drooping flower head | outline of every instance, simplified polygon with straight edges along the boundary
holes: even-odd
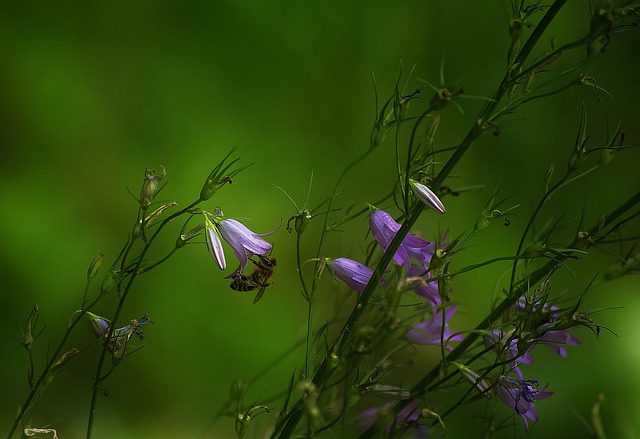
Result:
[[[494,389],[500,399],[511,408],[516,411],[516,414],[520,416],[524,423],[526,429],[528,432],[528,420],[537,421],[538,417],[534,404],[536,400],[547,398],[553,394],[553,392],[538,389],[538,380],[530,380],[514,379],[507,376],[501,376],[498,381]]]
[[[255,255],[265,256],[271,251],[272,245],[260,237],[265,235],[255,233],[238,221],[233,219],[224,219],[219,224],[218,229],[222,237],[232,248],[236,257],[240,263],[239,267],[236,271],[244,272],[250,258]]]
[[[349,288],[361,293],[364,289],[370,280],[374,270],[356,261],[346,258],[337,258],[335,259],[327,259],[327,264],[330,268],[334,276],[346,283]]]
[[[423,239],[408,233],[393,257],[394,261],[399,265],[404,265],[407,269],[411,267],[411,258],[415,259],[420,265],[426,267],[430,260],[435,250],[435,243],[427,241]],[[385,252],[402,225],[396,222],[390,214],[380,209],[376,209],[371,213],[369,223],[371,232],[375,239]]]
[[[426,345],[433,345],[440,346],[443,342],[447,350],[453,350],[449,343],[453,341],[462,341],[465,337],[461,334],[457,334],[448,328],[448,324],[455,312],[457,306],[453,305],[444,310],[444,332],[442,331],[443,325],[443,310],[436,311],[430,319],[419,323],[411,327],[404,337],[411,343]]]
[[[271,251],[272,245],[263,239],[262,236],[269,235],[276,231],[264,234],[258,234],[254,232],[235,219],[222,219],[222,212],[218,207],[213,215],[203,211],[205,218],[205,239],[210,253],[221,269],[226,269],[226,261],[221,239],[228,243],[232,248],[239,263],[238,267],[231,276],[238,273],[243,273],[251,257],[257,255],[262,256],[266,255]]]

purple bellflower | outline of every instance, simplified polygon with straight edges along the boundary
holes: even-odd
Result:
[[[374,270],[356,261],[346,258],[338,258],[334,259],[327,259],[327,263],[334,275],[336,277],[346,283],[349,288],[361,293],[369,282]]]
[[[444,309],[444,332],[442,332],[443,317],[442,310],[436,311],[429,320],[421,322],[411,327],[405,336],[408,341],[415,344],[432,345],[440,346],[443,342],[447,350],[451,351],[452,347],[448,344],[453,341],[462,341],[465,337],[461,334],[455,334],[452,330],[448,329],[448,323],[455,313],[456,306],[454,305]]]
[[[205,216],[205,237],[208,249],[221,270],[226,268],[226,261],[221,239],[227,242],[232,248],[236,257],[240,263],[234,273],[243,273],[251,257],[255,255],[266,255],[271,251],[272,245],[263,239],[261,236],[270,235],[276,231],[264,234],[258,234],[254,232],[235,219],[221,219],[222,213],[218,208],[216,214],[212,215],[206,212],[203,212]]]
[[[538,380],[521,380],[513,379],[507,376],[501,376],[498,380],[498,382],[494,389],[500,399],[511,408],[516,411],[516,414],[520,416],[523,421],[527,432],[529,427],[528,420],[537,421],[538,417],[534,404],[536,400],[547,398],[553,394],[552,392],[537,389],[538,384]]]
[[[411,264],[410,258],[414,258],[417,262],[426,267],[430,260],[432,255],[435,250],[435,243],[427,241],[411,234],[407,234],[393,258],[397,264],[410,268]],[[369,223],[371,231],[375,239],[385,252],[398,231],[402,226],[395,221],[391,215],[382,210],[376,209],[371,213]]]
[[[262,235],[255,233],[238,221],[233,219],[226,219],[219,222],[218,229],[222,237],[232,248],[236,257],[240,263],[240,265],[236,272],[244,272],[250,258],[255,255],[266,255],[271,251],[272,245],[260,237],[268,234]]]

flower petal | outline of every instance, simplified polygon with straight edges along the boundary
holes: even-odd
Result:
[[[414,180],[411,180],[411,187],[413,192],[417,198],[429,207],[441,214],[445,214],[445,208],[443,204],[433,191],[426,186]]]
[[[216,226],[205,215],[205,238],[208,250],[222,271],[226,268],[226,261],[222,244],[218,230]]]

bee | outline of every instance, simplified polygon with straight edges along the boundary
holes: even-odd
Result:
[[[259,262],[251,259],[254,264],[254,270],[251,274],[247,275],[240,273],[235,273],[232,277],[232,281],[230,285],[231,289],[237,291],[246,292],[258,289],[258,291],[254,299],[253,304],[257,303],[263,295],[267,287],[272,283],[271,280],[274,274],[276,265],[276,259],[272,257],[259,255]]]

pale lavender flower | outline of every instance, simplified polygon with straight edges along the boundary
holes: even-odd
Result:
[[[238,221],[233,219],[224,219],[218,223],[217,229],[222,237],[232,248],[236,257],[240,263],[239,268],[234,272],[244,272],[250,258],[255,255],[266,255],[271,251],[272,245],[260,237],[269,234],[258,234],[252,231]]]
[[[538,384],[538,380],[519,380],[513,379],[507,376],[501,376],[498,380],[498,382],[494,389],[498,396],[503,402],[516,411],[516,414],[520,416],[523,421],[527,432],[529,427],[528,420],[537,421],[538,417],[535,407],[533,403],[537,400],[546,398],[554,394],[551,392],[537,389]]]
[[[442,326],[443,322],[442,315],[442,310],[435,313],[429,320],[421,322],[411,327],[405,336],[408,341],[415,344],[432,345],[440,346],[444,342],[446,350],[453,350],[449,343],[453,341],[462,341],[465,337],[461,334],[457,334],[448,328],[448,324],[455,312],[457,306],[453,305],[445,309],[444,314],[444,332],[442,332]]]
[[[445,208],[443,204],[433,191],[426,186],[416,181],[411,179],[410,184],[412,190],[416,197],[426,205],[441,214],[445,214]]]
[[[258,234],[254,232],[235,219],[221,219],[222,213],[220,209],[216,207],[216,212],[212,215],[207,212],[202,212],[205,217],[205,238],[209,252],[221,269],[226,269],[226,261],[222,244],[222,240],[226,241],[232,248],[239,263],[238,267],[231,276],[237,273],[243,273],[250,259],[255,255],[263,256],[267,254],[271,251],[272,245],[263,239],[261,236],[270,235],[276,231],[265,234]]]
[[[373,273],[373,270],[365,265],[353,260],[346,258],[338,258],[334,259],[327,259],[327,263],[333,272],[334,276],[346,283],[351,289],[361,293],[369,281]]]
[[[397,264],[410,268],[411,264],[410,258],[413,258],[422,265],[426,266],[430,260],[432,255],[435,250],[435,243],[430,242],[409,233],[404,239],[393,258]],[[369,222],[371,231],[375,239],[385,252],[398,231],[402,226],[395,221],[391,215],[382,210],[376,209],[371,213]]]

